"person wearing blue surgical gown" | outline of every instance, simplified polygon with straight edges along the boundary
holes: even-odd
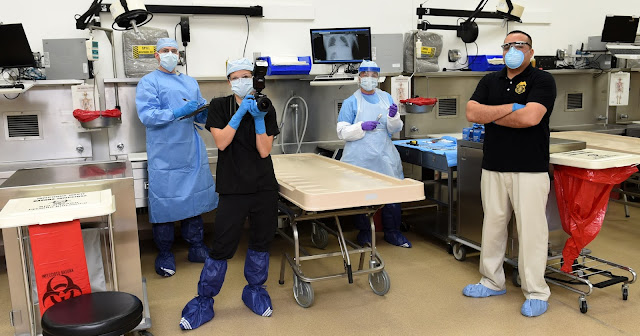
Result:
[[[176,272],[175,258],[171,250],[174,239],[174,221],[181,221],[181,235],[190,245],[187,259],[192,262],[204,262],[210,251],[203,241],[203,220],[201,214],[214,210],[217,206],[218,198],[209,164],[205,145],[197,130],[197,123],[206,123],[207,109],[193,116],[187,116],[206,103],[195,79],[176,71],[178,46],[175,40],[167,38],[160,38],[157,43],[155,56],[160,64],[159,68],[141,78],[136,88],[136,105],[139,118],[146,128],[146,141],[149,190],[148,194],[149,208],[149,219],[152,224],[153,239],[159,251],[155,264],[155,271],[162,276],[172,276]]]
[[[400,156],[391,139],[391,135],[401,130],[403,126],[397,107],[389,93],[377,89],[380,69],[374,61],[363,61],[359,68],[359,81],[360,89],[343,102],[338,118],[337,129],[338,137],[346,141],[341,161],[400,179],[404,178]],[[400,231],[401,219],[401,209],[400,204],[387,204],[382,209],[382,223],[385,241],[393,245],[410,248],[411,244]],[[363,246],[371,243],[371,226],[367,215],[357,215],[355,225],[360,231],[357,237],[358,243]]]

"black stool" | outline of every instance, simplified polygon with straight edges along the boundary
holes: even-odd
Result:
[[[43,315],[41,321],[44,336],[118,336],[130,331],[139,325],[143,317],[143,304],[136,296],[123,292],[106,291],[87,294],[69,299],[56,304],[47,310]]]

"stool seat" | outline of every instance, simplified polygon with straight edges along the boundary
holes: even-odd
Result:
[[[112,336],[121,335],[132,330],[141,322],[143,313],[143,304],[136,296],[123,292],[106,291],[81,295],[58,303],[46,310],[42,317],[41,322],[44,336]]]

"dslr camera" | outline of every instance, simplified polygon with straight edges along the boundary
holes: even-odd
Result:
[[[265,77],[267,73],[268,69],[268,61],[258,59],[255,62],[253,73],[253,87],[256,91],[254,95],[257,105],[258,109],[263,112],[267,112],[272,105],[271,101],[262,91],[265,87]]]

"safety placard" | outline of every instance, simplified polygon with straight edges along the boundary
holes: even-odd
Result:
[[[436,48],[434,47],[423,47],[425,46],[421,47],[421,57],[425,57],[426,56],[431,57],[435,56],[436,50]]]
[[[156,51],[156,46],[154,45],[136,45],[132,46],[132,54],[134,59],[145,59],[154,58],[154,55]]]

